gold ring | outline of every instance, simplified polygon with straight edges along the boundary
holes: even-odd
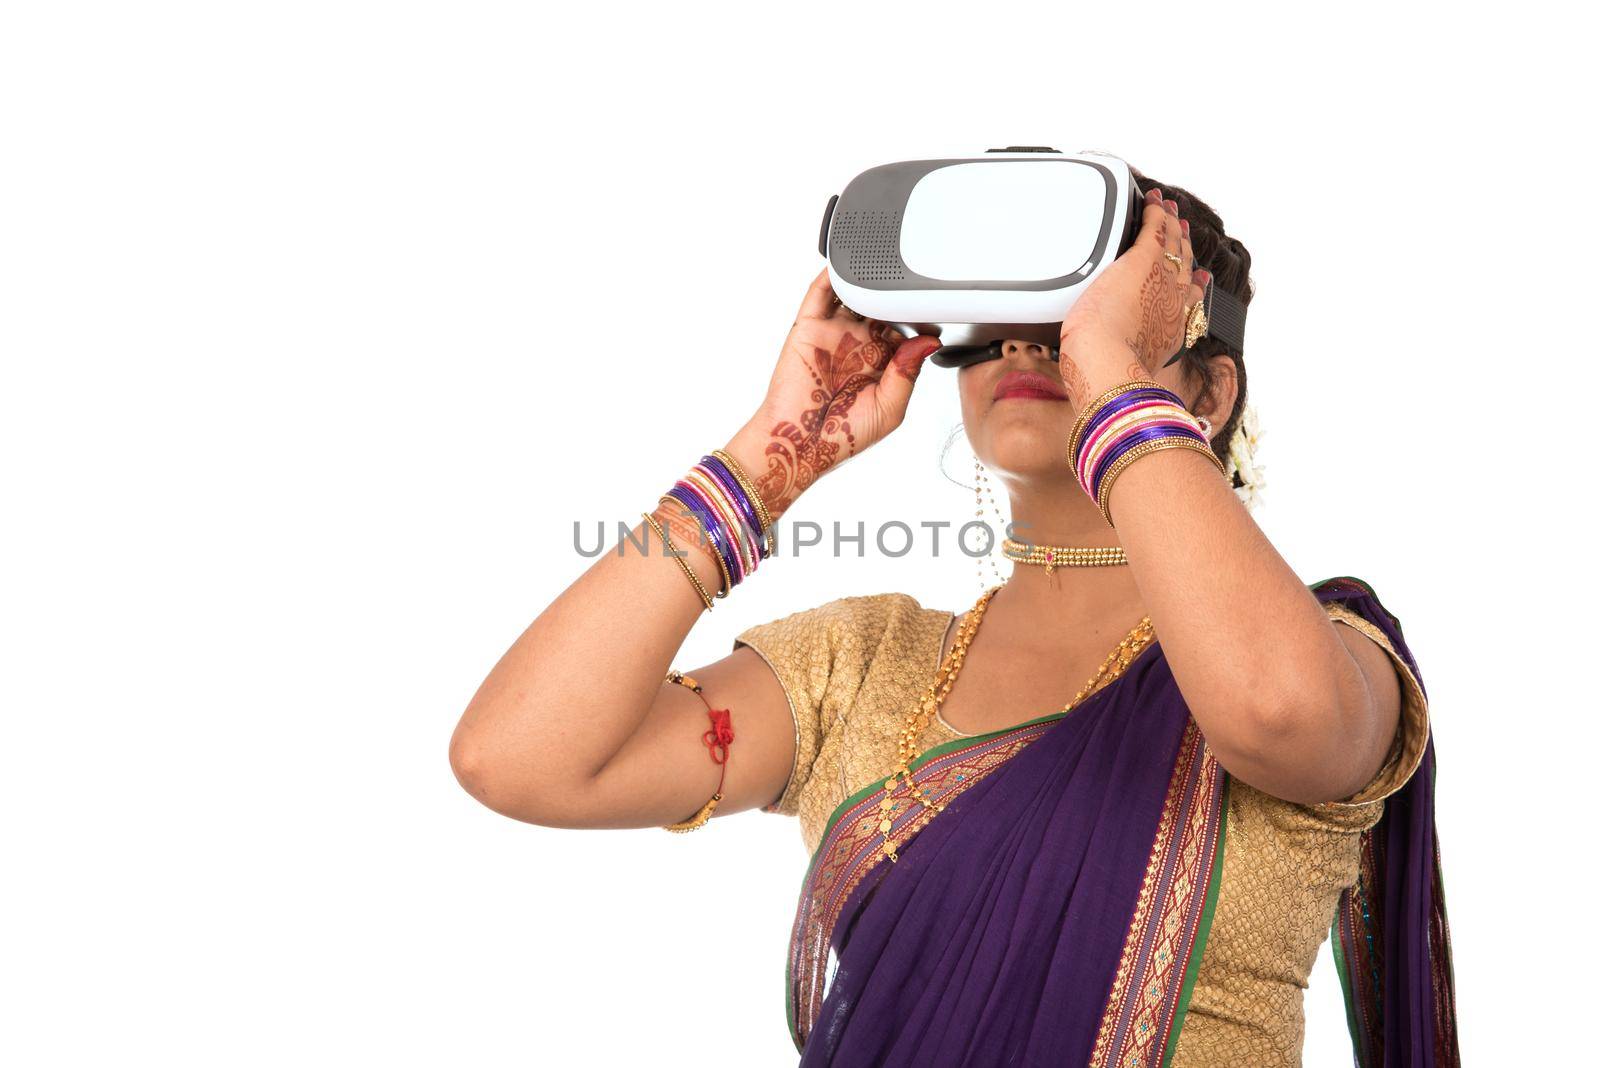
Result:
[[[1183,265],[1183,260],[1179,255],[1164,251],[1163,255],[1166,259],[1173,263],[1175,267],[1181,269]]]
[[[1203,300],[1196,302],[1188,312],[1185,339],[1185,348],[1192,348],[1200,338],[1206,335],[1209,327],[1209,323]]]

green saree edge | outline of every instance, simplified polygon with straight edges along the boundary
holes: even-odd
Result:
[[[1169,1068],[1178,1047],[1179,1038],[1199,973],[1201,958],[1208,940],[1220,894],[1221,880],[1226,841],[1227,816],[1232,780],[1224,771],[1222,795],[1219,801],[1219,824],[1216,854],[1208,882],[1207,899],[1202,911],[1193,946],[1187,963],[1174,1014],[1174,1024],[1160,1063],[1161,1068]]]
[[[908,765],[913,772],[929,761],[962,748],[986,742],[1005,734],[1044,723],[1061,719],[1073,713],[1074,709],[1052,712],[982,734],[955,738],[924,751]],[[811,860],[814,864],[823,844],[844,811],[865,797],[881,789],[895,775],[891,773],[867,784],[839,803],[830,815],[823,828]],[[1124,673],[1153,653],[1161,645],[1158,638],[1144,647],[1124,668]],[[1105,691],[1105,686],[1083,699],[1086,701]],[[811,874],[808,866],[807,877]]]
[[[910,763],[910,767],[913,772],[930,761],[951,752],[989,741],[999,736],[1042,723],[1058,719],[1069,713],[1055,712],[980,735],[958,738],[941,744],[925,751]],[[883,789],[886,783],[895,776],[891,773],[867,784],[838,804],[825,824],[810,863],[814,865],[827,838],[844,812],[866,797]],[[808,865],[807,880],[812,873]]]
[[[1358,1021],[1355,1011],[1354,992],[1351,983],[1349,964],[1343,951],[1339,928],[1340,920],[1337,914],[1330,932],[1334,962],[1344,1004],[1347,1025],[1353,1049],[1359,1066],[1361,1046]]]

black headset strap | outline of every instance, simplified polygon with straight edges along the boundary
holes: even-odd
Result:
[[[1242,353],[1247,309],[1246,305],[1231,293],[1218,287],[1213,280],[1206,288],[1205,305],[1208,324],[1207,336],[1215,337],[1235,352]]]

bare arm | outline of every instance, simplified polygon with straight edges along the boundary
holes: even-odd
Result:
[[[1378,645],[1355,629],[1332,622],[1324,608],[1263,535],[1231,489],[1203,457],[1185,450],[1158,451],[1130,466],[1112,488],[1113,514],[1138,585],[1162,640],[1168,663],[1219,762],[1239,779],[1284,800],[1311,803],[1347,798],[1371,780],[1384,760],[1398,726],[1401,693],[1395,665]]]
[[[491,809],[526,822],[565,827],[636,827],[665,825],[693,814],[715,790],[720,772],[700,737],[709,725],[701,700],[685,688],[664,682],[684,639],[704,609],[698,594],[641,520],[633,535],[650,537],[648,556],[625,544],[624,554],[605,554],[533,621],[489,673],[462,717],[450,745],[450,760],[461,785]],[[776,797],[789,773],[794,743],[787,701],[770,669],[749,649],[743,649],[692,671],[715,706],[737,710],[720,815],[764,805]],[[712,557],[691,546],[685,559],[710,590],[722,581]],[[674,546],[693,544],[675,536]]]
[[[786,696],[772,671],[758,655],[745,647],[698,669],[672,662],[705,606],[689,581],[641,520],[621,555],[607,552],[533,621],[490,672],[461,718],[450,744],[451,765],[463,786],[490,809],[527,822],[566,827],[648,827],[682,820],[698,810],[716,788],[720,771],[700,738],[710,724],[699,697],[663,678],[675,666],[698,678],[712,706],[731,709],[734,739],[717,816],[768,804],[782,792],[794,758],[794,728]],[[901,337],[836,305],[825,271],[812,281],[758,413],[725,448],[753,480],[774,521],[814,480],[899,426],[923,360],[938,347],[937,339]],[[653,511],[706,589],[717,591],[722,575],[693,520],[676,505],[663,504]]]
[[[1401,699],[1397,668],[1381,648],[1353,628],[1332,623],[1321,605],[1263,534],[1235,494],[1205,457],[1185,449],[1163,449],[1131,463],[1112,486],[1108,507],[1171,669],[1208,743],[1225,769],[1251,785],[1283,799],[1310,804],[1349,797],[1377,774],[1397,730]],[[1150,378],[1181,393],[1178,371],[1162,369],[1181,344],[1184,309],[1203,295],[1204,274],[1190,275],[1194,251],[1171,203],[1147,197],[1139,240],[1094,285],[1102,291],[1080,301],[1063,325],[1061,371],[1069,393],[1079,408],[1121,381]],[[1223,378],[1216,411],[1230,412],[1238,390],[1231,359],[1212,357]],[[1185,266],[1175,269],[1164,254],[1177,255]]]

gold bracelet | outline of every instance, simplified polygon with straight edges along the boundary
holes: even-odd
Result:
[[[728,566],[721,553],[710,539],[704,524],[693,512],[689,512],[682,502],[669,495],[663,494],[657,503],[675,505],[689,517],[694,519],[700,530],[701,541],[708,546],[710,554],[716,562],[722,579],[722,585],[716,596],[720,598],[725,598],[734,584]]]
[[[1135,446],[1115,460],[1102,478],[1098,491],[1098,503],[1103,516],[1108,524],[1114,527],[1109,510],[1109,498],[1111,486],[1123,470],[1137,459],[1165,448],[1185,448],[1202,453],[1209,458],[1218,471],[1225,474],[1224,466],[1209,446],[1185,435],[1173,435],[1144,442]]]
[[[1126,430],[1139,424],[1164,419],[1170,419],[1187,423],[1197,436],[1201,434],[1200,426],[1192,414],[1180,405],[1162,402],[1115,413],[1096,427],[1094,442],[1080,441],[1074,452],[1076,468],[1093,471],[1106,451],[1115,446],[1117,438]]]
[[[762,526],[768,557],[774,551],[774,530],[772,518],[764,501],[752,481],[733,457],[724,450],[715,448],[711,454],[724,463],[751,500]]]
[[[665,552],[677,562],[691,582],[709,612],[712,608],[712,598],[683,556],[675,554],[663,526],[649,513],[641,512],[642,516],[661,541]]]
[[[1067,453],[1069,465],[1075,466],[1078,440],[1089,420],[1106,404],[1117,396],[1135,389],[1153,387],[1164,388],[1152,379],[1133,379],[1109,388],[1097,397],[1086,406],[1075,421],[1069,435]]]

